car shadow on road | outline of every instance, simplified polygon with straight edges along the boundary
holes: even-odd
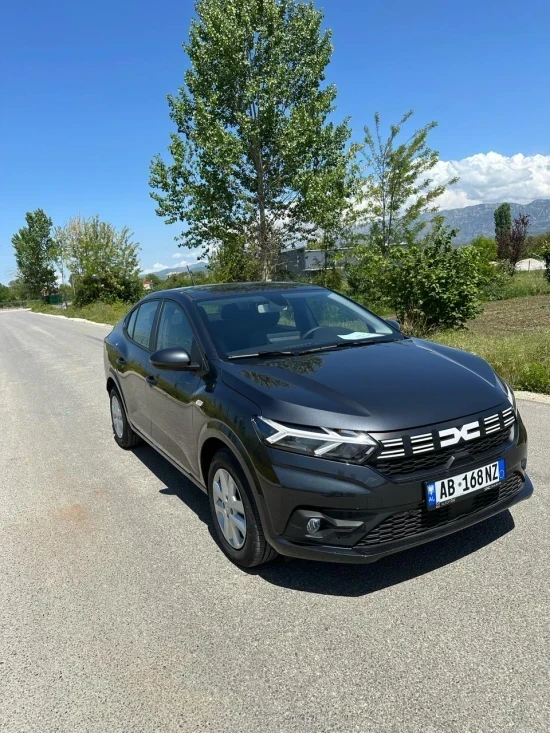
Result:
[[[388,556],[374,563],[361,565],[324,563],[296,560],[283,560],[248,571],[259,575],[268,582],[290,589],[310,593],[356,597],[376,592],[421,576],[455,562],[482,549],[514,529],[515,524],[511,512],[505,511],[485,521],[451,535],[411,549]]]
[[[505,511],[483,522],[441,539],[387,557],[375,563],[362,565],[325,563],[282,558],[263,566],[243,571],[251,575],[255,575],[274,585],[302,592],[355,597],[370,594],[423,575],[453,563],[480,550],[513,530],[515,525],[510,511]],[[134,455],[166,486],[159,493],[166,495],[175,495],[191,509],[208,526],[211,536],[215,537],[206,495],[151,447],[142,445],[133,450]]]
[[[189,480],[167,460],[151,447],[143,443],[132,449],[133,454],[166,486],[159,492],[164,495],[175,495],[191,509],[201,521],[208,525],[212,533],[207,495]]]

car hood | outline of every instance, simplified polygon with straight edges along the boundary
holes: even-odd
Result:
[[[507,403],[507,398],[492,368],[482,359],[472,354],[418,339],[397,341],[287,357],[254,358],[224,363],[222,377],[226,384],[256,403],[261,414],[272,419],[300,424],[377,431],[402,430],[457,419]]]

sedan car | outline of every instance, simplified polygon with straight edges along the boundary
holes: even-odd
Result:
[[[249,568],[281,555],[327,561],[368,562],[477,523],[529,497],[534,490],[527,473],[527,435],[512,392],[487,363],[475,355],[404,335],[396,321],[384,320],[344,296],[318,286],[287,283],[248,283],[199,286],[151,293],[136,305],[105,339],[105,371],[115,441],[126,450],[145,440],[207,494],[218,543],[230,560]]]

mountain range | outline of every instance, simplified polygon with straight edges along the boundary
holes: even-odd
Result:
[[[174,267],[162,269],[154,272],[142,272],[141,277],[145,279],[149,276],[153,274],[160,278],[161,280],[165,280],[169,275],[179,273],[188,273],[188,266],[174,266]],[[199,272],[205,270],[207,266],[206,262],[202,261],[189,265],[189,269],[192,272]]]
[[[458,234],[454,241],[455,245],[466,244],[479,235],[494,237],[494,211],[501,204],[496,203],[492,204],[481,204],[461,208],[441,210],[438,215],[443,216],[450,227],[458,230]],[[516,217],[521,213],[530,215],[530,224],[529,233],[534,234],[550,232],[550,199],[538,199],[526,204],[510,203],[511,207],[512,217]],[[175,266],[150,273],[142,273],[143,279],[152,273],[164,280],[173,273],[188,272],[187,266]],[[192,272],[206,270],[207,262],[201,261],[188,266]],[[431,221],[432,215],[424,215],[424,221]],[[365,231],[361,229],[357,231]]]
[[[447,223],[451,228],[459,230],[455,243],[460,244],[468,243],[477,236],[482,235],[494,238],[494,211],[501,204],[482,204],[455,209],[442,210],[437,214],[444,217]],[[538,199],[526,204],[510,203],[513,218],[521,214],[526,214],[530,216],[530,223],[529,234],[543,233],[550,231],[550,199]],[[426,216],[424,220],[430,220],[432,216]]]

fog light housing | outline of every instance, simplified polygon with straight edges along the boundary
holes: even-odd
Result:
[[[313,534],[317,532],[321,527],[321,519],[317,517],[313,517],[308,520],[306,527],[308,534]]]

